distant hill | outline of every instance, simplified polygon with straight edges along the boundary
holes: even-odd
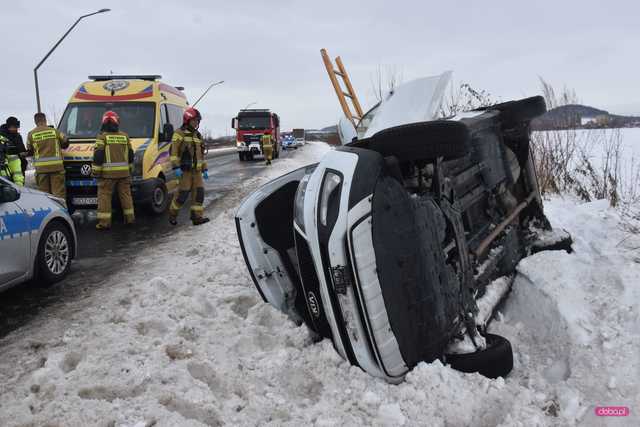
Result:
[[[605,110],[598,109],[590,106],[577,104],[569,104],[563,106],[557,107],[548,111],[543,115],[533,120],[531,124],[533,130],[546,130],[555,129],[578,128],[611,127],[640,127],[640,117],[615,115]]]
[[[326,132],[337,132],[337,125],[332,125],[334,126],[330,126],[322,128],[321,131]]]

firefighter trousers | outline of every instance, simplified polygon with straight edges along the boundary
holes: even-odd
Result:
[[[273,149],[272,145],[264,145],[263,148],[263,152],[266,162],[267,165],[270,165],[273,157]]]
[[[202,173],[197,171],[183,171],[183,174],[179,181],[178,191],[175,195],[171,204],[169,212],[171,217],[176,218],[180,210],[189,197],[189,193],[191,193],[191,219],[203,218],[204,185]]]
[[[60,172],[42,173],[36,172],[36,180],[37,186],[39,190],[53,195],[61,198],[66,199],[65,172],[61,170]]]
[[[131,177],[123,178],[98,178],[98,207],[97,211],[98,227],[107,228],[111,226],[112,210],[112,201],[114,186],[118,194],[126,224],[133,223],[135,219],[134,210],[131,192]]]

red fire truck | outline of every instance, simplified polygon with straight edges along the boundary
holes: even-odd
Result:
[[[274,145],[273,158],[278,158],[281,146],[280,139],[280,127],[279,116],[267,109],[242,109],[232,121],[232,128],[236,129],[236,143],[240,161],[252,160],[256,156],[263,156],[261,141],[261,137],[266,133],[272,134]]]

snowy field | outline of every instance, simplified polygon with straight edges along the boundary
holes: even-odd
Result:
[[[640,425],[640,251],[640,240],[622,231],[618,215],[603,202],[580,204],[572,200],[556,198],[545,203],[552,225],[569,230],[575,241],[575,253],[553,252],[539,253],[520,262],[512,294],[491,331],[507,336],[514,346],[514,370],[507,379],[490,380],[477,374],[462,374],[436,362],[417,366],[402,385],[394,386],[373,378],[342,360],[327,340],[314,344],[304,327],[297,327],[261,300],[250,279],[237,242],[233,220],[234,209],[253,188],[272,177],[319,159],[328,146],[311,142],[296,157],[276,161],[271,169],[223,200],[218,216],[205,226],[187,229],[137,255],[132,269],[107,278],[89,298],[68,304],[0,340],[0,426],[214,426],[218,425],[355,426],[367,425],[490,426]],[[625,418],[597,418],[595,406],[629,406],[632,416]]]

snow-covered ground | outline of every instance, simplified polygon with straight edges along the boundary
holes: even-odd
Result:
[[[640,258],[638,238],[624,233],[617,214],[601,202],[584,204],[556,198],[545,204],[553,226],[566,228],[575,239],[575,253],[551,252],[537,254],[520,262],[513,290],[500,318],[490,329],[511,339],[515,354],[515,369],[507,379],[490,380],[477,374],[462,374],[436,362],[417,366],[397,387],[373,378],[342,360],[326,340],[314,344],[304,327],[298,327],[261,300],[248,275],[235,235],[233,214],[241,199],[263,181],[318,159],[329,148],[319,143],[310,143],[296,157],[279,160],[266,173],[223,199],[219,214],[206,226],[186,229],[138,254],[131,269],[107,278],[88,298],[68,304],[0,340],[0,426],[96,426],[307,425],[432,425],[436,426],[639,425],[640,397]],[[603,419],[594,416],[594,406],[629,406],[632,417]]]

